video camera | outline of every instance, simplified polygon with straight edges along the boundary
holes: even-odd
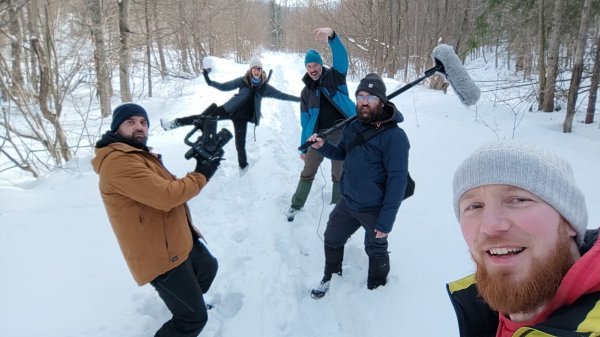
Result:
[[[194,158],[201,160],[211,160],[215,158],[222,157],[224,153],[223,148],[224,145],[233,138],[231,132],[224,128],[217,133],[217,121],[218,117],[214,116],[201,116],[194,121],[194,127],[186,136],[184,140],[185,144],[191,147],[184,155],[187,160]],[[193,144],[189,139],[199,129],[202,133]]]

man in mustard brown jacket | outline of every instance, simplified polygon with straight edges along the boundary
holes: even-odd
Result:
[[[216,274],[218,267],[217,261],[200,240],[201,235],[192,224],[189,210],[186,202],[198,194],[218,168],[220,158],[209,161],[198,161],[195,171],[178,180],[163,166],[160,155],[151,152],[147,146],[149,119],[144,107],[131,103],[126,103],[114,109],[111,127],[96,144],[96,156],[92,161],[93,168],[99,176],[99,188],[111,224],[130,271],[138,285],[152,284],[173,315],[156,333],[154,337],[198,336],[208,320],[203,294],[207,292]]]

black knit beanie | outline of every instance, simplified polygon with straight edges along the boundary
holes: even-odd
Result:
[[[380,98],[382,103],[387,103],[386,89],[385,85],[381,77],[374,73],[369,73],[361,80],[357,88],[355,95],[360,91],[365,91]]]
[[[149,120],[148,115],[145,109],[139,105],[132,103],[124,103],[116,108],[113,112],[111,126],[111,131],[115,132],[123,122],[133,116],[141,116],[147,120],[149,128]]]

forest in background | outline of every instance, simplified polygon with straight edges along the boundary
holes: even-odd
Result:
[[[352,0],[332,1],[186,0],[112,0],[0,0],[0,173],[21,169],[36,178],[67,162],[82,148],[92,147],[101,130],[89,126],[88,121],[109,116],[117,102],[134,101],[142,97],[151,97],[154,84],[169,78],[195,79],[201,72],[204,58],[210,56],[227,57],[243,64],[266,50],[303,54],[309,47],[321,50],[325,64],[331,64],[327,47],[314,42],[313,28],[328,26],[338,32],[349,51],[351,62],[350,75],[356,77],[373,72],[405,82],[416,80],[431,64],[431,50],[440,43],[452,45],[461,59],[483,57],[496,68],[509,69],[522,80],[522,84],[533,88],[527,95],[513,99],[536,102],[533,109],[549,112],[559,109],[565,112],[563,132],[571,133],[574,113],[585,109],[585,123],[593,123],[600,70],[600,0]],[[446,84],[440,75],[426,81],[432,89],[445,90]],[[77,125],[65,123],[65,110],[80,116]],[[520,84],[498,82],[494,91]]]

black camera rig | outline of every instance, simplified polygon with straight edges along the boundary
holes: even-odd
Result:
[[[223,148],[224,145],[233,138],[231,132],[224,128],[217,133],[217,116],[200,116],[198,119],[194,120],[194,127],[186,136],[184,140],[185,144],[191,147],[184,155],[186,159],[195,158],[202,161],[207,160],[209,161],[216,158],[222,158],[224,153]],[[199,129],[202,133],[193,144],[189,139]]]

